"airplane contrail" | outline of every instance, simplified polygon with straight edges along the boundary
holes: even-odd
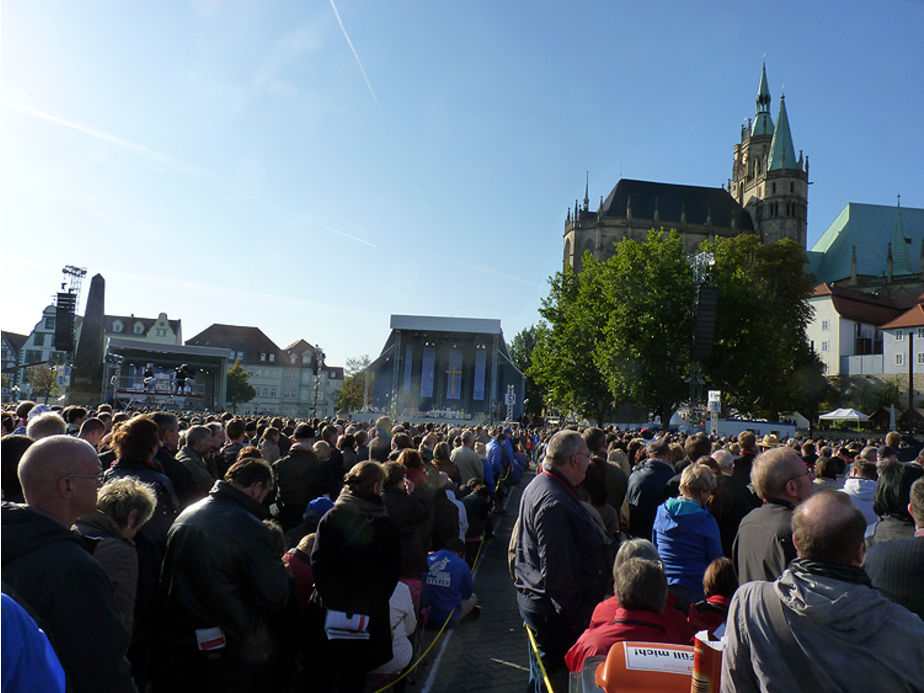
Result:
[[[380,111],[384,112],[369,79],[356,50],[346,30],[340,15],[334,2],[334,0],[330,0],[330,4],[334,13],[343,35],[351,50],[368,89],[375,103]]]

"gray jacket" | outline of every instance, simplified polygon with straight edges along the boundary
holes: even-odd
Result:
[[[822,691],[919,691],[924,677],[924,622],[906,609],[890,601],[868,586],[808,572],[795,562],[774,582],[750,582],[740,587],[731,602],[727,622],[727,645],[723,655],[721,690],[725,692],[786,692],[811,689]],[[789,637],[775,626],[772,611],[774,599],[781,600]],[[814,686],[803,674],[806,669],[815,676]]]

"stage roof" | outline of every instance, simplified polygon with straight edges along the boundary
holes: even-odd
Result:
[[[390,328],[394,330],[411,330],[429,332],[450,332],[467,333],[502,334],[500,319],[464,318],[433,316],[391,315]]]

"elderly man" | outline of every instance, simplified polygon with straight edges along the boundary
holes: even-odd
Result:
[[[745,515],[739,527],[733,546],[733,557],[741,584],[753,580],[776,580],[796,554],[792,541],[791,522],[793,510],[813,493],[813,483],[811,473],[797,453],[790,447],[776,447],[757,457],[751,471],[752,484],[764,504]]]
[[[821,491],[796,509],[792,522],[793,539],[799,554],[776,582],[755,581],[742,586],[736,593],[729,608],[720,690],[729,692],[814,690],[819,691],[918,691],[924,678],[924,622],[903,607],[893,603],[869,586],[869,579],[860,566],[864,553],[865,520],[847,496],[837,491]]]
[[[539,472],[523,491],[517,523],[513,571],[520,614],[535,636],[540,658],[556,692],[568,690],[568,672],[563,657],[587,626],[594,608],[605,595],[612,555],[608,551],[608,537],[594,522],[581,503],[576,487],[584,480],[590,456],[587,446],[580,434],[573,431],[561,431],[552,437]],[[534,650],[530,647],[530,688],[537,693],[544,691],[542,674]]]
[[[27,505],[4,504],[2,511],[2,564],[4,585],[42,621],[69,680],[69,689],[76,692],[135,691],[125,655],[130,640],[113,597],[112,588],[104,570],[91,554],[93,542],[84,540],[69,529],[78,517],[95,511],[100,472],[96,451],[85,441],[65,435],[55,435],[33,443],[20,460],[18,473]]]

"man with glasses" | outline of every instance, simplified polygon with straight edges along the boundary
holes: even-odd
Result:
[[[796,550],[792,541],[791,523],[794,510],[801,503],[810,497],[813,491],[813,480],[811,472],[797,453],[790,447],[778,447],[766,451],[755,459],[751,472],[752,485],[764,504],[745,515],[741,522],[733,546],[733,559],[736,565],[740,584],[754,580],[772,581],[777,579],[796,556]]]
[[[39,619],[49,636],[68,678],[69,689],[77,693],[85,691],[135,691],[125,653],[130,642],[114,599],[111,585],[103,569],[92,556],[93,540],[85,540],[69,529],[79,516],[95,511],[101,476],[96,450],[87,441],[64,435],[56,435],[38,441],[29,447],[19,463],[18,472],[26,505],[4,504],[2,510],[2,565],[4,586]]]
[[[561,431],[551,438],[541,469],[523,491],[517,523],[513,571],[520,613],[535,638],[539,659],[530,645],[530,690],[540,693],[546,690],[538,662],[540,658],[556,693],[568,690],[568,671],[564,661],[564,655],[588,625],[594,608],[604,598],[611,567],[611,556],[608,551],[608,538],[582,505],[576,487],[584,480],[590,457],[589,449],[580,434],[574,431]]]

